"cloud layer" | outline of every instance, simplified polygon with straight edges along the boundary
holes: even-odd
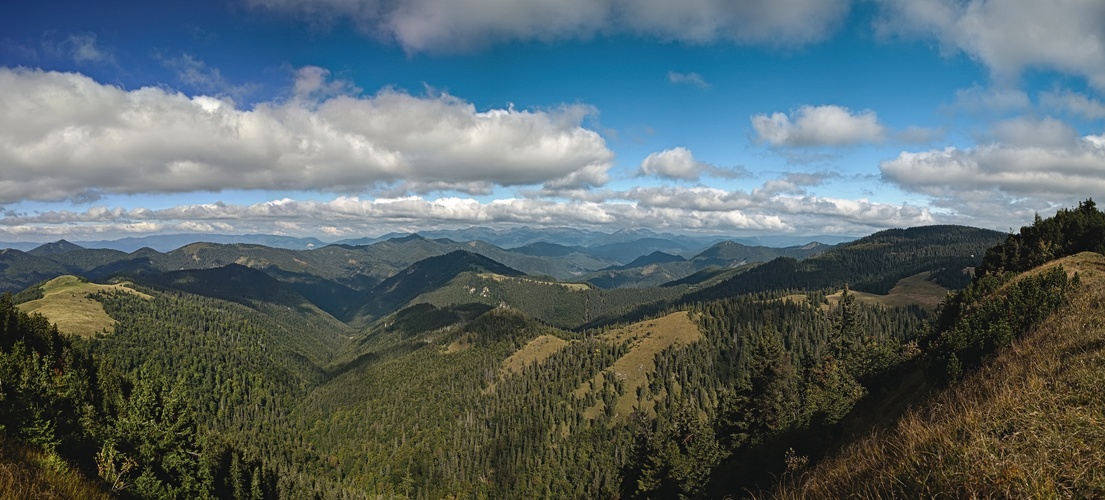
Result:
[[[594,109],[578,104],[545,111],[506,109],[476,110],[472,104],[443,92],[419,97],[388,88],[368,97],[339,92],[343,87],[327,80],[324,69],[301,69],[295,96],[287,101],[262,103],[249,110],[236,109],[231,102],[204,96],[191,97],[159,88],[127,90],[97,82],[79,74],[0,68],[0,163],[5,166],[0,182],[0,203],[28,200],[87,199],[101,193],[139,193],[213,191],[230,189],[310,190],[355,193],[374,186],[400,184],[414,191],[449,189],[485,192],[495,185],[506,186],[539,184],[560,188],[604,184],[614,155],[597,133],[582,127],[580,122]]]
[[[30,214],[7,214],[0,218],[0,236],[117,237],[124,234],[172,231],[287,234],[301,236],[332,236],[379,234],[393,230],[482,225],[523,224],[534,226],[571,226],[612,230],[628,227],[645,227],[683,232],[730,233],[734,231],[811,234],[864,234],[880,228],[912,226],[935,222],[927,208],[808,195],[801,187],[818,181],[800,176],[772,181],[750,192],[703,187],[640,187],[622,191],[582,191],[565,199],[511,198],[488,201],[454,197],[431,199],[416,197],[365,199],[355,196],[340,196],[328,201],[282,199],[248,205],[216,203],[177,206],[163,209],[93,207],[83,211],[54,211]]]

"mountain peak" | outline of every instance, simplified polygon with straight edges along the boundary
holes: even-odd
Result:
[[[44,244],[28,252],[29,253],[36,256],[57,255],[69,252],[75,250],[81,250],[85,248],[72,243],[66,240],[62,239],[55,242]]]

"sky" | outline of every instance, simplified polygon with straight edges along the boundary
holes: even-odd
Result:
[[[576,227],[610,232],[629,227],[694,235],[863,235],[887,228],[937,224],[961,224],[1010,231],[1105,191],[1105,2],[1095,0],[358,0],[40,1],[9,4],[0,20],[0,241],[89,240],[168,233],[258,233],[338,239],[440,228]]]

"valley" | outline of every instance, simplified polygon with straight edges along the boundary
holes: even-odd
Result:
[[[942,303],[972,269],[992,273],[1006,236],[991,231],[949,226],[886,231],[804,255],[743,252],[737,243],[717,243],[685,260],[651,254],[626,259],[617,271],[653,274],[659,265],[709,262],[669,283],[606,287],[609,270],[562,279],[546,271],[583,252],[530,245],[531,256],[493,260],[513,252],[479,242],[459,243],[407,236],[368,245],[292,250],[253,245],[195,243],[167,253],[88,250],[62,242],[19,256],[37,270],[4,268],[9,281],[62,272],[11,296],[14,317],[54,322],[72,351],[96,360],[94,371],[111,384],[90,388],[97,428],[71,427],[74,436],[43,448],[96,477],[95,457],[68,444],[115,434],[113,453],[138,467],[119,476],[133,493],[202,491],[254,477],[261,496],[337,498],[387,496],[602,497],[717,496],[772,487],[795,453],[814,463],[873,424],[895,418],[900,409],[877,417],[856,411],[905,398],[919,402],[981,359],[977,353],[995,343],[957,344],[936,335],[957,309]],[[161,415],[201,437],[197,457],[220,453],[249,466],[249,472],[232,472],[228,462],[196,462],[195,482],[183,483],[143,448],[148,431],[124,427],[144,390],[175,409]],[[983,286],[976,277],[967,290]]]

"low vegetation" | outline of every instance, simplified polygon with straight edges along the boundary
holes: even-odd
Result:
[[[837,497],[906,498],[949,496],[964,498],[1004,497],[1009,498],[1102,497],[1105,493],[1105,398],[1100,389],[1105,382],[1105,257],[1099,254],[1082,254],[1052,263],[1047,267],[1077,274],[1081,281],[1073,300],[994,357],[983,368],[965,377],[962,382],[920,407],[906,413],[896,424],[863,438],[832,459],[797,478],[771,496],[783,498]]]
[[[84,499],[92,500],[114,498],[105,485],[92,481],[53,456],[27,447],[0,440],[0,500],[17,500],[34,499],[51,500]]]
[[[105,312],[101,303],[90,297],[96,293],[117,291],[134,294],[148,300],[150,295],[137,291],[125,284],[103,285],[92,283],[74,276],[66,275],[51,280],[39,286],[38,291],[41,297],[18,305],[19,309],[30,314],[41,314],[63,331],[67,333],[87,337],[99,334],[106,334],[113,331],[116,321]]]

